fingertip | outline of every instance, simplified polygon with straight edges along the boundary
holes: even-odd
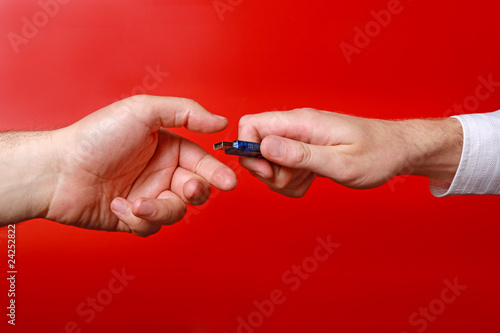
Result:
[[[219,115],[213,114],[212,114],[215,118],[226,123],[228,123],[228,119],[225,117]]]
[[[111,210],[116,214],[121,215],[125,214],[129,208],[129,202],[126,200],[122,198],[114,198],[110,205]]]
[[[215,132],[219,132],[227,128],[229,124],[229,120],[225,117],[218,115],[212,114],[217,120],[218,126],[215,131]]]
[[[217,188],[226,191],[231,191],[236,187],[237,183],[237,178],[233,170],[222,164],[213,174],[211,183]]]
[[[206,116],[204,120],[200,120],[200,125],[198,126],[191,125],[185,126],[190,130],[206,134],[211,134],[219,132],[227,128],[229,123],[227,119],[221,116],[210,114],[211,116],[207,117]]]
[[[149,222],[140,216],[144,209],[142,205],[144,201],[143,199],[139,199],[133,202],[133,203],[123,198],[115,198],[110,205],[112,212],[118,217],[119,221],[117,227],[117,231],[121,231],[128,232],[141,237],[147,237],[159,231],[162,225],[158,225]]]
[[[261,150],[264,157],[274,160],[279,160],[285,155],[286,151],[286,146],[284,141],[280,138],[276,136],[268,136],[262,141],[261,146]]]
[[[156,212],[156,208],[154,204],[151,202],[143,198],[138,198],[140,199],[135,200],[132,206],[132,212],[135,216],[143,218],[150,217],[154,216]]]
[[[258,130],[258,121],[262,116],[262,114],[258,115],[247,114],[241,117],[238,123],[238,138],[244,141],[259,142],[261,141],[261,137]]]

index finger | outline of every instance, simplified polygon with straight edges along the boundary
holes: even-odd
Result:
[[[121,101],[128,109],[138,117],[140,121],[147,125],[153,133],[161,128],[184,127],[191,131],[202,133],[213,133],[218,132],[227,127],[228,123],[227,119],[221,116],[215,115],[209,112],[196,102],[192,100],[183,98],[143,95],[138,95],[127,98]]]
[[[289,111],[267,112],[250,115],[246,115],[241,118],[239,124],[239,139],[246,141],[261,142],[266,136],[273,135],[307,143],[314,144],[323,145],[328,143],[332,133],[342,131],[341,126],[332,127],[330,118],[324,117],[327,115],[330,117],[335,116],[338,124],[344,116],[328,112],[309,109],[297,109]]]
[[[243,116],[240,120],[239,127],[239,138],[240,140],[261,142],[263,138],[269,135],[274,135],[288,138],[299,141],[307,142],[311,140],[311,133],[314,129],[316,119],[314,119],[312,110],[304,109],[297,109],[289,111],[266,112],[258,114],[248,115]]]
[[[231,169],[219,161],[195,143],[181,137],[179,160],[179,166],[192,172],[197,174],[205,179],[217,188],[226,191],[234,189],[237,183],[236,176],[232,169]]]
[[[239,130],[238,139],[245,141],[256,142],[260,143],[264,137],[271,134],[278,135],[285,132],[286,125],[282,124],[287,121],[285,112],[265,112],[263,113],[246,115],[241,118],[239,122]]]

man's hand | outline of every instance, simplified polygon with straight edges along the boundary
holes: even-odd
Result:
[[[290,197],[301,197],[306,193],[316,176],[327,177],[340,184],[351,188],[362,189],[377,187],[385,183],[396,175],[411,174],[429,177],[441,182],[451,183],[458,167],[462,149],[462,129],[459,121],[454,119],[388,121],[384,120],[360,118],[336,113],[306,109],[284,112],[271,112],[245,116],[241,118],[239,126],[239,140],[261,142],[261,152],[266,159],[240,158],[241,165],[248,169],[250,173],[264,182],[274,191]]]
[[[140,236],[147,236],[159,231],[162,225],[175,223],[182,218],[186,210],[186,203],[193,205],[203,204],[210,195],[212,185],[222,190],[232,190],[237,182],[234,172],[213,157],[196,144],[169,131],[165,128],[185,126],[189,130],[202,133],[213,133],[223,130],[227,125],[227,119],[211,114],[194,101],[178,98],[135,96],[108,106],[63,129],[39,134],[26,134],[28,139],[16,138],[18,147],[9,149],[15,154],[8,163],[13,168],[30,168],[27,182],[20,184],[30,186],[29,190],[17,189],[19,200],[26,199],[24,211],[5,213],[9,209],[7,200],[0,200],[0,222],[9,223],[29,218],[40,217],[83,228],[113,231],[132,232]],[[21,151],[26,151],[24,163]],[[6,141],[2,146],[10,145]]]

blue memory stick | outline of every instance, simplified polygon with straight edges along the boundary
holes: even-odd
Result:
[[[232,155],[248,157],[262,157],[260,150],[260,143],[249,142],[237,140],[232,142],[224,141],[214,144],[214,150],[224,150],[225,154]]]

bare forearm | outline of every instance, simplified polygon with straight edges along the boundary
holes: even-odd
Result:
[[[405,143],[402,148],[405,154],[406,165],[398,174],[406,174],[423,176],[442,181],[448,183],[452,182],[460,162],[463,143],[463,131],[460,122],[456,119],[451,118],[449,119],[432,119],[428,120],[418,119],[398,122],[399,132]]]
[[[52,142],[52,132],[10,132],[0,134],[0,227],[5,225],[43,216],[47,209],[57,176],[57,155],[54,151],[54,146]]]

